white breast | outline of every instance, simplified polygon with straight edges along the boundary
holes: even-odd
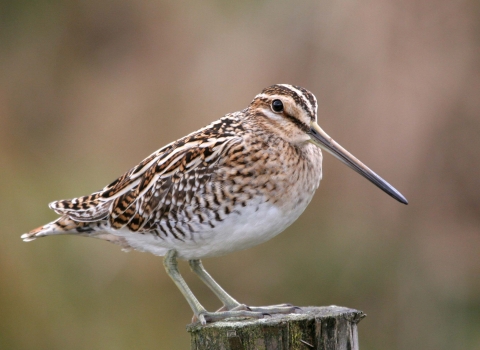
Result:
[[[198,259],[222,255],[232,252],[249,248],[267,241],[282,232],[298,218],[310,201],[311,196],[307,200],[290,208],[280,208],[269,203],[265,203],[238,208],[238,213],[232,213],[223,221],[216,224],[214,228],[207,227],[202,231],[193,233],[192,238],[182,241],[170,236],[166,239],[149,234],[143,234],[122,230],[110,232],[118,236],[124,237],[130,246],[136,250],[148,252],[161,256],[165,255],[169,249],[176,249],[179,259]]]

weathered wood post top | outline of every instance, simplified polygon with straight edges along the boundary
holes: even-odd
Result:
[[[216,322],[205,326],[198,324],[193,324],[186,326],[191,335],[191,350],[211,350],[215,349],[230,350],[301,350],[315,349],[328,350],[359,350],[357,324],[365,316],[363,312],[343,307],[333,306],[326,307],[303,307],[294,314],[283,315],[277,314],[257,320],[248,319]]]

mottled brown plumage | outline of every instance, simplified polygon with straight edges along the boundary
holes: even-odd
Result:
[[[165,256],[167,270],[189,302],[195,314],[203,322],[234,316],[260,317],[265,308],[258,308],[256,313],[245,309],[219,287],[203,269],[198,259],[225,254],[264,242],[282,231],[298,218],[313,197],[322,177],[322,147],[371,181],[397,200],[406,203],[402,195],[331,139],[317,124],[317,101],[312,93],[300,87],[282,84],[265,88],[245,110],[229,114],[207,126],[172,143],[153,153],[135,167],[101,190],[88,196],[54,202],[49,205],[61,218],[23,235],[25,242],[44,236],[59,234],[70,234],[100,238],[130,248]],[[190,260],[192,268],[223,302],[227,310],[223,313],[207,313],[191,293],[176,269],[176,257]],[[293,308],[281,306],[267,311],[290,312]]]
[[[316,119],[316,101],[313,95],[306,90],[299,88],[305,95],[304,100],[289,88],[277,85],[266,89],[243,111],[230,114],[204,128],[168,145],[149,156],[138,165],[100,191],[87,196],[54,202],[49,205],[61,218],[44,229],[32,231],[28,239],[56,233],[90,233],[96,238],[98,230],[107,230],[114,234],[116,230],[127,230],[132,234],[154,235],[160,240],[201,241],[200,235],[232,217],[242,217],[243,208],[253,205],[270,205],[285,209],[282,215],[288,215],[294,209],[291,203],[304,208],[318,186],[321,176],[321,151],[306,140],[305,131],[309,129],[309,122]],[[278,95],[287,96],[293,105],[285,103],[286,117],[275,120],[264,113],[270,110],[271,97]]]

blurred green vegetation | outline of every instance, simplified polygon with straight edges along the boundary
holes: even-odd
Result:
[[[360,344],[365,349],[480,349],[480,191],[477,183],[480,170],[480,30],[480,8],[475,0],[452,2],[444,0],[347,2],[283,1],[90,1],[4,1],[0,3],[0,199],[0,349],[189,349],[189,338],[184,327],[192,317],[188,305],[164,271],[161,258],[142,253],[122,253],[118,247],[105,242],[73,237],[55,237],[24,244],[18,236],[56,217],[46,206],[50,201],[87,194],[101,188],[156,149],[230,112],[244,108],[261,89],[275,83],[293,83],[314,91],[319,101],[319,124],[341,144],[400,190],[411,201],[408,207],[400,205],[333,158],[325,154],[323,184],[305,213],[295,224],[273,240],[249,250],[204,261],[206,268],[233,297],[252,306],[289,302],[298,305],[340,305],[360,309],[369,315],[359,324]],[[219,308],[219,302],[188,270],[187,263],[180,264],[187,281],[208,310]]]

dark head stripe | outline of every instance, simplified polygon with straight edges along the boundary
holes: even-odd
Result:
[[[317,109],[317,104],[316,97],[309,91],[302,87],[294,86],[297,89],[302,91],[304,97],[305,96],[307,98],[310,103],[310,105],[312,106],[312,110],[314,113]]]
[[[292,97],[296,104],[302,107],[302,109],[310,115],[312,119],[315,119],[316,109],[316,100],[313,94],[307,90],[303,88],[287,84],[278,84],[265,88],[262,92],[262,94],[273,94],[286,95]]]

